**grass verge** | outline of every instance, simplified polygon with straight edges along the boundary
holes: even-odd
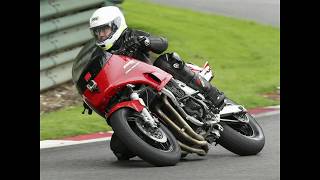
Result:
[[[229,97],[239,103],[243,104],[247,108],[275,105],[279,104],[279,101],[268,99],[262,96],[263,93],[271,92],[276,90],[280,83],[280,29],[271,26],[261,25],[251,21],[247,21],[205,13],[194,12],[194,11],[152,4],[143,0],[133,0],[129,1],[125,1],[122,5],[126,18],[129,27],[135,28],[147,31],[155,35],[160,35],[166,37],[169,42],[169,48],[167,52],[176,51],[186,62],[191,62],[198,65],[202,65],[205,61],[209,61],[215,72],[215,76],[213,83]],[[81,134],[111,130],[106,124],[105,120],[94,113],[92,116],[81,114],[82,107],[69,107],[62,110],[46,114],[40,116],[40,132],[41,140],[48,139],[52,139]]]
[[[92,115],[85,114],[81,114],[84,108],[80,107],[67,107],[67,108],[54,112],[44,114],[40,116],[41,120],[40,121],[40,140],[53,139],[61,138],[67,136],[73,136],[81,134],[86,134],[96,132],[103,132],[107,131],[112,130],[107,124],[105,120],[95,113],[93,111]]]

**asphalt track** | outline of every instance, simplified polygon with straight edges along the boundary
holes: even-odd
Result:
[[[206,157],[201,157],[194,155],[187,156],[186,159],[182,160],[176,166],[166,167],[154,167],[138,158],[129,161],[119,162],[112,153],[109,146],[109,141],[98,142],[52,148],[44,149],[40,149],[40,180],[107,180],[111,179],[124,180],[149,180],[153,179],[170,180],[174,179],[189,180],[214,180],[235,180],[265,180],[280,179],[280,111],[279,113],[256,118],[264,130],[266,138],[266,143],[264,148],[259,155],[242,157],[234,154],[226,150],[219,145],[212,148]]]
[[[178,7],[187,8],[198,11],[213,13],[221,15],[234,17],[244,19],[252,20],[261,23],[278,27],[280,27],[280,0],[150,0],[151,2]]]

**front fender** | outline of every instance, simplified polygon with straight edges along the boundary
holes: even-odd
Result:
[[[142,111],[144,107],[140,102],[139,100],[130,100],[132,101],[127,101],[121,102],[117,104],[110,109],[106,115],[106,118],[110,117],[112,114],[114,112],[119,109],[124,107],[128,107],[133,109],[138,112],[141,112]]]

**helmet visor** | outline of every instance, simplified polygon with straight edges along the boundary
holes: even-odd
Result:
[[[121,23],[121,19],[119,16],[112,21],[106,24],[99,26],[91,28],[91,31],[93,35],[99,44],[99,42],[101,42],[105,41],[107,39],[111,39],[114,33],[119,29]]]
[[[106,24],[104,25],[92,28],[91,27],[91,31],[95,39],[99,42],[101,42],[111,37],[113,33],[112,34],[112,29],[111,24]]]

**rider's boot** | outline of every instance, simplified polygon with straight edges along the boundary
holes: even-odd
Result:
[[[197,73],[193,72],[189,67],[185,65],[184,61],[180,58],[178,54],[174,52],[175,53],[167,53],[160,56],[157,59],[154,63],[154,65],[173,75],[173,77],[185,83],[189,86],[199,91],[204,95],[207,100],[211,101],[211,102],[215,108],[214,111],[218,112],[223,108],[225,104],[224,101],[225,97],[223,92],[221,92],[209,82]]]
[[[114,154],[117,158],[119,161],[124,160],[128,160],[133,157],[135,157],[135,155],[123,144],[115,133],[113,133],[110,143],[110,147]]]

